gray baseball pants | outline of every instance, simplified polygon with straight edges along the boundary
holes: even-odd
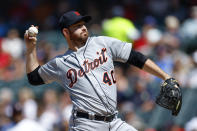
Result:
[[[94,120],[87,119],[85,118],[81,118],[77,117],[78,118],[71,117],[70,121],[69,130],[70,131],[138,131],[135,128],[118,118],[113,118],[115,119],[111,122],[107,122]]]

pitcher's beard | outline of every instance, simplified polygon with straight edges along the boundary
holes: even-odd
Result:
[[[83,46],[83,44],[84,46],[87,40],[89,35],[88,30],[87,32],[83,32],[78,36],[72,34],[70,38],[74,44],[75,44],[79,47]]]

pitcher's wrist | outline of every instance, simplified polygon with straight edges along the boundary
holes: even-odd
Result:
[[[26,54],[29,54],[35,51],[36,49],[36,47],[32,47],[30,48],[26,48]]]

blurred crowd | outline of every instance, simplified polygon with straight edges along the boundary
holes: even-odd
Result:
[[[63,54],[67,49],[67,43],[61,35],[58,26],[58,20],[60,15],[64,12],[72,9],[77,10],[83,14],[90,14],[93,18],[92,22],[87,25],[91,35],[105,35],[119,39],[126,42],[131,42],[133,49],[141,52],[150,58],[165,71],[177,79],[182,88],[189,88],[193,89],[197,88],[197,17],[197,0],[101,0],[97,1],[85,0],[36,0],[6,0],[0,7],[0,83],[11,83],[14,81],[20,82],[26,80],[25,65],[25,45],[23,39],[23,35],[26,29],[32,24],[39,26],[39,31],[37,47],[38,59],[41,65],[44,64],[52,58],[59,54]],[[37,94],[31,86],[17,87],[17,84],[14,85],[10,84],[8,89],[6,85],[0,86],[0,131],[21,131],[26,128],[31,128],[37,131],[64,131],[68,130],[69,118],[71,114],[72,106],[68,93],[64,90],[58,91],[52,88],[45,88],[40,98]],[[162,80],[142,71],[135,67],[119,63],[115,63],[115,74],[118,90],[118,102],[119,116],[128,123],[132,125],[140,131],[197,131],[197,113],[182,125],[165,123],[161,127],[157,128],[151,127],[150,122],[152,118],[151,113],[156,109],[155,98],[159,92]]]

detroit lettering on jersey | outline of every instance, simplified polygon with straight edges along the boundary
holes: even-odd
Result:
[[[67,78],[70,79],[71,83],[70,81],[69,87],[72,88],[75,83],[77,82],[77,77],[79,77],[77,76],[82,77],[91,70],[93,70],[103,64],[107,62],[107,57],[105,56],[106,50],[106,48],[102,48],[100,53],[98,52],[97,51],[97,55],[101,55],[99,57],[95,59],[91,62],[90,62],[87,60],[84,61],[82,66],[80,70],[79,68],[78,72],[76,69],[72,68],[67,71]]]

